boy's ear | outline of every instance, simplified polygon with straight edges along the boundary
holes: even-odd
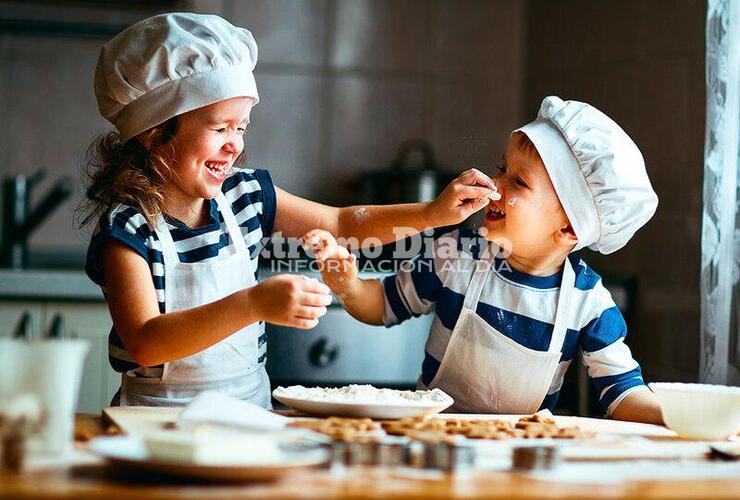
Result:
[[[560,228],[556,236],[557,240],[561,243],[566,246],[574,246],[578,243],[578,239],[570,223]]]

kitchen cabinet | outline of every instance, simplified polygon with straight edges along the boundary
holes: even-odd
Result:
[[[104,302],[8,301],[0,301],[0,337],[13,336],[26,317],[30,319],[30,339],[41,339],[53,332],[65,338],[75,338],[87,340],[90,344],[90,350],[85,360],[77,410],[81,412],[98,412],[104,407],[108,406],[112,397],[120,385],[120,375],[112,370],[108,362],[107,347],[107,339],[112,323],[107,306]]]

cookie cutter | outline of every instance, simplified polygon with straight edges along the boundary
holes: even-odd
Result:
[[[513,448],[512,453],[512,468],[516,470],[525,471],[533,471],[548,470],[556,468],[562,462],[562,457],[559,448],[554,446],[522,446]]]
[[[383,437],[362,437],[346,443],[346,452],[344,456],[345,464],[349,466],[401,466],[410,462],[410,439],[400,436],[385,436]]]
[[[423,468],[432,469],[439,469],[449,471],[459,470],[472,468],[475,464],[477,454],[476,450],[472,445],[464,443],[453,443],[441,441],[443,442],[421,442],[421,452],[419,456],[419,466]]]

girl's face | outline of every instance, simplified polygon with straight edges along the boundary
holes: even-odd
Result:
[[[561,230],[568,227],[568,220],[562,207],[542,161],[534,151],[526,151],[520,143],[521,139],[516,133],[510,140],[503,158],[503,163],[494,179],[502,196],[500,200],[490,202],[485,215],[484,225],[487,230],[486,238],[497,243],[515,256],[534,259],[548,255],[562,243]]]
[[[253,104],[253,99],[246,97],[238,97],[221,101],[186,113],[180,116],[176,133],[171,143],[174,147],[174,155],[172,165],[172,177],[166,193],[188,204],[214,198],[218,193],[232,166],[244,149],[244,136]]]

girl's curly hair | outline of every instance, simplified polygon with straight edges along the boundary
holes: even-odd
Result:
[[[177,130],[179,118],[177,116],[121,144],[118,131],[111,131],[100,136],[89,146],[86,156],[86,175],[87,179],[86,197],[77,209],[80,215],[80,226],[84,226],[106,213],[115,205],[119,203],[129,205],[139,210],[149,223],[153,224],[157,214],[162,212],[165,197],[164,188],[165,181],[172,177],[171,163],[174,157],[174,137]]]

